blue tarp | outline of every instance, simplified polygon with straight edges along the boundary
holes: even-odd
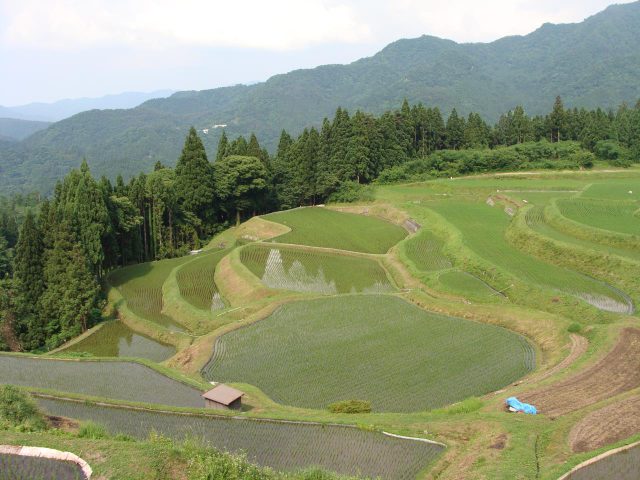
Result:
[[[520,411],[527,414],[533,414],[533,415],[537,414],[537,410],[535,406],[521,402],[515,397],[508,397],[505,402],[508,406],[516,410],[516,411]]]

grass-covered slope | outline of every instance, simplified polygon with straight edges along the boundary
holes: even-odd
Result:
[[[277,402],[304,407],[324,408],[332,402],[355,398],[370,401],[374,411],[410,412],[429,409],[501,388],[532,370],[535,365],[534,349],[523,338],[504,329],[426,312],[398,298],[386,296],[350,296],[287,304],[266,319],[222,336],[218,341],[211,361],[204,371],[207,378],[216,381],[241,382],[256,385]]]
[[[291,231],[276,238],[278,242],[330,248],[366,253],[383,254],[406,236],[406,231],[400,227],[375,217],[338,212],[324,208],[302,208],[269,214],[263,218],[291,227]]]

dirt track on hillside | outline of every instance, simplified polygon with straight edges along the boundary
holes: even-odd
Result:
[[[640,329],[632,328],[625,328],[621,333],[616,345],[606,356],[595,365],[568,379],[561,381],[539,390],[522,395],[521,400],[535,405],[540,413],[552,416],[556,416],[572,412],[605,399],[640,386]]]
[[[576,361],[579,357],[585,353],[588,347],[588,340],[583,336],[571,333],[570,336],[571,343],[570,352],[559,364],[545,372],[542,373],[538,376],[533,376],[527,383],[539,382],[567,368]]]
[[[610,405],[590,413],[574,426],[569,435],[569,444],[574,452],[584,452],[594,450],[603,446],[611,444],[629,437],[640,432],[640,396],[635,396]]]

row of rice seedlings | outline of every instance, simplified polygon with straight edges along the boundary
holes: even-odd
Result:
[[[424,229],[404,244],[406,255],[414,264],[419,270],[427,272],[447,269],[453,267],[450,259],[445,256],[442,251],[444,243],[429,231]]]
[[[439,212],[463,234],[464,243],[481,257],[505,270],[523,281],[566,293],[587,302],[600,309],[624,313],[628,312],[630,306],[628,298],[621,292],[610,286],[574,271],[545,262],[521,251],[506,241],[504,235],[511,219],[502,210],[483,204],[452,200],[429,205],[430,207]]]
[[[12,454],[8,454],[0,453],[0,478],[4,480],[84,480],[87,478],[81,468],[76,464],[72,462],[40,457],[31,457]]]
[[[393,287],[384,270],[377,261],[365,258],[292,248],[270,246],[266,244],[247,245],[240,253],[241,262],[269,288],[326,294],[351,293],[379,293],[392,291]]]
[[[127,307],[135,314],[143,318],[158,324],[172,331],[185,331],[184,327],[169,316],[162,313],[163,301],[162,286],[173,268],[191,259],[191,257],[182,257],[135,265],[119,269],[110,274],[109,282],[118,289],[127,302]]]
[[[635,235],[640,235],[640,217],[633,215],[640,207],[640,203],[631,201],[616,201],[600,199],[574,198],[576,199],[564,199],[557,202],[558,207],[562,215],[577,222],[594,227],[619,233]]]
[[[202,373],[208,380],[247,383],[258,386],[275,401],[288,405],[323,409],[333,402],[354,398],[370,401],[374,411],[411,412],[435,408],[502,388],[532,370],[535,365],[535,351],[525,339],[505,329],[426,312],[396,297],[381,295],[377,296],[344,296],[287,304],[262,321],[226,334],[218,339],[213,357]]]
[[[385,253],[394,245],[403,239],[408,234],[403,228],[378,218],[362,215],[339,212],[324,208],[310,207],[278,212],[263,216],[268,220],[283,224],[291,228],[290,232],[276,238],[278,242],[339,249],[367,253]]]
[[[184,407],[203,407],[204,403],[199,390],[165,376],[148,367],[137,363],[116,361],[76,361],[0,355],[0,377],[3,383],[29,387],[41,388],[92,396],[96,396],[127,401],[152,403]]]
[[[471,299],[476,299],[485,300],[489,297],[502,297],[504,296],[488,284],[473,275],[463,271],[457,270],[450,270],[443,273],[438,276],[438,281],[446,290],[456,294],[462,295]]]
[[[390,437],[377,432],[338,426],[272,422],[247,419],[240,419],[175,415],[141,411],[131,411],[115,408],[99,407],[80,403],[40,399],[39,404],[50,414],[92,421],[102,424],[113,434],[121,433],[144,439],[153,431],[176,440],[182,440],[186,437],[199,439],[218,449],[233,452],[244,452],[250,462],[280,470],[292,471],[314,466],[344,474],[394,480],[412,480],[440,455],[444,447],[439,445]]]
[[[201,254],[202,256],[185,264],[177,271],[176,276],[181,296],[192,305],[199,309],[215,311],[220,310],[225,308],[225,304],[215,283],[214,278],[215,270],[218,263],[228,252],[228,250],[222,250],[211,254]]]
[[[627,480],[636,480],[639,478],[640,466],[640,444],[629,449],[620,451],[605,457],[595,462],[589,464],[577,470],[569,475],[565,480],[599,480],[604,479]]]

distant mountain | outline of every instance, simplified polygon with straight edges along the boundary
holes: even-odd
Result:
[[[159,90],[152,92],[128,92],[117,94],[112,94],[96,98],[66,99],[50,103],[33,103],[12,107],[6,107],[0,106],[0,117],[5,117],[28,120],[55,122],[84,111],[96,109],[125,109],[135,107],[148,100],[155,98],[164,98],[175,92],[171,90]]]
[[[0,118],[0,138],[4,138],[6,140],[20,141],[34,133],[48,127],[52,122],[35,121],[31,121],[12,118]]]
[[[178,92],[165,99],[150,100],[133,109],[84,112],[57,123],[19,143],[0,149],[0,186],[13,189],[50,189],[54,181],[86,157],[95,174],[113,177],[119,172],[127,176],[150,169],[157,160],[170,165],[175,164],[190,124],[200,131],[210,157],[214,155],[221,129],[213,126],[226,123],[228,136],[255,132],[262,144],[273,151],[282,127],[295,134],[310,125],[319,125],[324,116],[332,116],[338,106],[377,113],[400,106],[403,99],[441,108],[446,115],[455,106],[459,113],[478,112],[490,121],[495,121],[500,114],[521,104],[531,115],[550,111],[555,95],[561,95],[566,105],[581,107],[615,107],[622,102],[636,103],[640,95],[640,1],[628,4],[612,6],[578,24],[544,25],[530,35],[506,37],[491,43],[462,44],[429,36],[394,42],[372,57],[359,60],[348,65],[329,65],[277,75],[264,82],[249,86],[242,85],[203,91]]]

